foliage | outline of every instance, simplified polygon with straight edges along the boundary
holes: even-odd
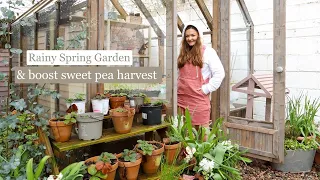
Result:
[[[170,123],[170,125],[166,133],[170,140],[170,142],[182,142],[184,140],[184,136],[182,135],[186,134],[186,124],[183,123],[183,120],[184,116],[179,114],[175,117],[170,117],[165,120]]]
[[[111,160],[113,160],[117,159],[115,155],[107,152],[103,152],[99,157],[99,160],[105,163],[111,163]]]
[[[285,125],[285,134],[286,138],[293,139],[298,137],[302,135],[303,137],[312,136],[319,136],[319,132],[314,121],[314,119],[320,107],[320,100],[319,98],[312,100],[306,95],[301,94],[297,97],[292,98],[288,97],[287,115],[287,119]]]
[[[125,112],[129,111],[125,108],[119,107],[113,110],[116,112]]]
[[[88,168],[84,165],[84,161],[82,161],[80,162],[73,163],[64,168],[60,173],[58,177],[60,176],[60,180],[69,180],[82,179],[83,175],[87,173],[86,169]],[[51,176],[54,180],[54,175],[50,175],[50,177],[47,179],[49,180]]]
[[[138,156],[137,157],[137,152],[136,152],[132,150],[124,149],[124,151],[122,153],[122,158],[123,158],[125,162],[134,162],[136,161]]]
[[[95,99],[100,100],[109,98],[105,95],[100,93],[98,93],[92,98]]]
[[[47,113],[50,109],[46,109],[41,105],[37,103],[37,99],[42,96],[50,96],[54,99],[61,96],[55,91],[48,90],[43,87],[30,85],[27,90],[26,98],[20,97],[22,89],[17,88],[19,85],[10,85],[10,90],[9,105],[7,109],[10,113],[0,117],[0,156],[6,160],[1,161],[0,176],[10,176],[10,172],[12,168],[23,169],[28,159],[32,157],[37,164],[44,155],[45,147],[41,144],[39,144],[39,137],[38,130],[42,130],[47,135],[49,135],[48,128],[48,120],[49,118]],[[16,153],[21,151],[23,148],[23,157],[15,155]],[[26,171],[20,171],[21,177],[25,175]]]
[[[85,99],[85,97],[86,95],[82,93],[77,93],[71,98],[67,98],[65,99],[66,103],[72,103],[78,101],[84,101]]]
[[[183,145],[185,148],[183,152],[184,161],[192,165],[187,168],[187,172],[191,170],[195,172],[201,173],[205,179],[241,179],[240,173],[236,166],[239,161],[247,162],[251,162],[251,160],[243,157],[242,156],[244,152],[239,151],[239,146],[235,144],[234,146],[229,139],[228,142],[221,128],[223,122],[222,118],[217,119],[214,123],[211,132],[208,128],[201,127],[197,130],[192,127],[191,121],[191,117],[188,109],[186,109],[185,114],[185,127],[186,131],[182,131],[181,137],[184,137],[183,141]],[[206,142],[204,139],[206,134],[208,136]]]
[[[176,165],[171,165],[167,162],[166,158],[162,158],[160,175],[157,177],[162,180],[170,180],[179,179],[181,174],[182,174],[185,169],[189,166],[187,163],[183,163],[185,162]],[[174,159],[173,164],[175,164],[176,160],[176,157],[175,160]]]
[[[111,97],[120,97],[127,96],[127,93],[114,93],[116,94],[111,94]]]
[[[64,122],[66,125],[72,123],[76,123],[76,122],[77,113],[75,112],[70,112],[72,113],[68,113],[68,114],[64,116]]]
[[[110,172],[112,168],[112,164],[111,166],[112,161],[117,159],[115,155],[107,152],[103,152],[99,157],[97,162],[94,164],[89,165],[88,170],[88,172],[91,176],[91,178],[96,179],[106,179],[107,177],[108,172]]]
[[[49,156],[44,156],[41,160],[36,169],[34,173],[33,166],[33,158],[29,159],[28,164],[27,162],[26,168],[27,180],[36,180],[40,178],[41,172],[42,174],[46,161],[51,157]]]
[[[299,149],[306,150],[313,150],[318,148],[319,147],[318,143],[317,143],[312,139],[307,139],[301,142],[300,142],[295,139],[285,139],[285,144],[284,142],[285,150],[295,150]]]
[[[153,145],[148,143],[147,141],[140,140],[136,141],[138,142],[138,149],[139,147],[142,151],[144,156],[145,155],[152,155],[152,153],[154,149]]]

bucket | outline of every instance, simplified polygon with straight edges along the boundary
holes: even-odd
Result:
[[[162,106],[143,106],[142,104],[141,108],[143,124],[146,125],[154,125],[161,124],[162,114],[161,116]]]
[[[109,108],[109,100],[108,98],[106,99],[97,100],[99,99],[93,99],[91,100],[92,104],[93,112],[98,113],[108,114]]]
[[[77,127],[76,129],[79,139],[84,140],[95,140],[101,138],[102,134],[103,120],[104,116],[103,113],[97,113],[89,112],[91,113],[78,114],[77,119]]]
[[[86,102],[84,101],[77,101],[70,103],[66,103],[68,109],[72,104],[75,104],[76,105],[78,109],[78,113],[76,114],[81,114],[85,113],[85,106]]]
[[[287,153],[284,158],[284,164],[272,163],[272,167],[277,170],[279,171],[286,172],[297,173],[306,172],[310,172],[312,168],[313,163],[316,150],[305,150],[299,149],[295,150],[286,150],[286,154]]]

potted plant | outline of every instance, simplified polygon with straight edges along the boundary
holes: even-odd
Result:
[[[318,99],[311,101],[307,95],[300,95],[299,97],[289,98],[287,108],[287,116],[285,124],[285,152],[284,163],[280,164],[274,163],[271,165],[277,170],[287,172],[307,172],[311,170],[313,163],[316,151],[319,145],[316,141],[316,137],[320,135],[319,134],[314,121],[314,118],[320,106],[320,103]]]
[[[112,118],[113,125],[116,132],[122,134],[127,133],[131,131],[135,110],[134,108],[128,108],[118,107],[118,108],[110,110],[110,114]]]
[[[170,123],[170,125],[167,132],[166,131],[168,138],[163,139],[165,150],[165,155],[167,163],[170,165],[174,163],[175,163],[175,159],[176,159],[181,149],[181,142],[183,141],[183,137],[181,136],[183,129],[184,128],[185,128],[183,121],[183,116],[179,115],[177,115],[179,116],[167,118]]]
[[[139,153],[143,155],[143,159],[142,166],[143,172],[147,174],[152,174],[157,173],[158,169],[159,169],[162,158],[162,157],[164,150],[164,144],[159,142],[153,141],[147,141],[137,140],[138,143],[135,148]]]
[[[90,177],[90,179],[95,179],[110,180],[114,180],[115,178],[116,171],[118,167],[118,161],[117,157],[113,154],[107,152],[103,152],[100,156],[96,156],[88,159],[85,161],[85,164],[88,168],[88,173]]]
[[[142,106],[144,102],[144,98],[147,96],[143,93],[138,93],[140,94],[133,94],[129,96],[130,107],[135,108],[137,114],[138,112],[139,114],[140,110],[141,104]]]
[[[120,179],[123,180],[137,180],[139,172],[140,166],[142,160],[142,156],[141,154],[136,152],[136,151],[125,149],[124,150],[121,154],[118,155],[119,163],[119,171]]]
[[[239,150],[239,146],[236,144],[232,144],[231,141],[226,138],[221,128],[223,122],[222,118],[217,119],[214,123],[211,130],[201,127],[197,130],[192,127],[191,121],[191,117],[187,108],[185,111],[185,121],[181,131],[181,137],[185,138],[182,142],[183,147],[181,153],[179,154],[178,161],[180,160],[188,165],[183,174],[181,179],[241,179],[241,175],[239,169],[236,168],[239,162],[242,161],[245,163],[251,162],[251,160],[242,156],[244,153]],[[204,140],[206,134],[208,135],[207,140]]]
[[[144,103],[141,107],[142,116],[143,124],[146,125],[154,125],[161,124],[162,120],[162,106],[163,104],[159,101],[157,101],[153,103],[152,104],[149,97],[146,97],[144,101]]]
[[[74,124],[76,123],[77,112],[72,112],[70,113],[69,113],[62,118],[63,117],[58,118],[54,118],[49,120],[49,124],[51,132],[51,134],[56,142],[64,142],[69,141],[70,137],[71,137],[71,133],[73,125]]]
[[[109,106],[109,99],[106,95],[101,93],[97,93],[91,101],[92,102],[92,106],[93,112],[99,113],[103,113],[104,115],[108,114]]]
[[[110,97],[110,103],[111,109],[114,109],[118,107],[123,107],[124,105],[124,103],[127,97],[127,94],[125,93],[118,93],[116,94],[111,94]]]
[[[74,96],[74,98],[67,98],[65,99],[67,107],[68,109],[71,105],[75,104],[77,106],[78,110],[78,114],[86,113],[85,112],[85,102],[86,104],[85,98],[85,94],[80,93],[76,93]]]

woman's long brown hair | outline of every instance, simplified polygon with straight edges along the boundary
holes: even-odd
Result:
[[[185,30],[183,40],[182,38],[180,52],[178,59],[178,67],[179,69],[183,67],[187,62],[191,63],[195,66],[199,66],[201,68],[203,67],[202,52],[202,44],[201,42],[199,33],[197,29],[193,26],[189,25]],[[186,40],[185,34],[188,29],[193,29],[197,31],[198,33],[198,38],[194,46],[189,46],[189,45]]]

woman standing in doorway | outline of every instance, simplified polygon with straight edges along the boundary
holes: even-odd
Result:
[[[194,24],[186,24],[182,34],[182,38],[180,52],[178,59],[178,67],[179,71],[178,80],[178,107],[183,113],[187,107],[192,117],[192,125],[198,129],[199,126],[205,127],[209,127],[210,121],[210,110],[211,108],[209,94],[220,87],[221,83],[225,76],[224,69],[216,52],[213,48],[204,46],[201,39],[203,35],[199,28]]]

